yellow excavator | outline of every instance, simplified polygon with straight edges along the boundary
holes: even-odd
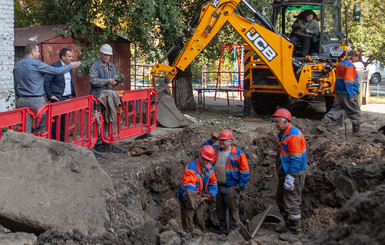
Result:
[[[156,64],[151,71],[151,78],[155,87],[155,77],[162,72],[167,72],[165,83],[160,86],[160,91],[165,91],[166,85],[173,80],[179,69],[184,71],[194,59],[207,45],[223,26],[228,22],[249,46],[245,49],[244,86],[244,117],[252,116],[252,107],[257,114],[265,114],[272,113],[280,102],[292,98],[310,99],[321,96],[334,98],[335,68],[340,61],[345,59],[347,47],[342,45],[343,38],[348,34],[341,32],[341,0],[273,0],[273,17],[271,21],[255,9],[245,0],[213,0],[202,6],[197,16],[184,31],[185,35],[179,38],[160,63]],[[300,47],[295,47],[291,41],[291,26],[294,19],[300,17],[302,12],[311,10],[318,18],[319,32],[312,37],[312,46],[310,54],[303,57],[297,53]],[[161,125],[184,126],[183,117],[177,109],[171,95],[158,109],[158,115],[171,121]],[[167,55],[179,45],[184,37],[188,40],[186,44],[172,66],[162,64]],[[245,16],[240,6],[242,4],[254,17]],[[356,11],[356,19],[359,19],[359,11]],[[159,97],[159,101],[163,99],[162,93]]]

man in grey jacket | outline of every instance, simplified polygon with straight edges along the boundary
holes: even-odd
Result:
[[[117,84],[123,80],[122,77],[117,76],[114,64],[110,62],[113,52],[112,47],[108,44],[104,44],[100,49],[100,58],[91,65],[89,72],[91,88],[90,94],[98,98],[99,102],[103,105],[102,109],[103,115],[109,114],[107,110],[106,103],[108,100],[105,96],[109,97],[114,96],[116,102],[116,97],[119,98],[117,92],[111,92]],[[96,152],[104,152],[108,151],[115,152],[125,152],[125,150],[113,144],[103,143],[99,136],[95,148]],[[108,128],[108,123],[112,123],[106,116],[104,124],[104,132],[106,136]],[[97,117],[100,115],[98,110],[95,110],[95,114]],[[120,103],[114,103],[115,106]]]
[[[44,78],[45,74],[57,75],[66,73],[80,66],[80,61],[72,62],[67,65],[59,67],[53,67],[39,60],[40,56],[39,47],[36,43],[28,43],[25,48],[25,57],[16,64],[13,69],[14,79],[14,87],[17,100],[17,108],[29,107],[37,112],[46,102],[44,95],[45,94],[44,87]],[[39,125],[35,127],[34,132],[40,131],[42,134],[45,129],[45,115],[41,120]],[[26,124],[26,133],[32,133],[32,119],[28,116]]]
[[[91,88],[90,94],[95,96],[98,98],[101,91],[106,90],[114,90],[114,86],[118,85],[116,79],[115,81],[116,72],[114,64],[110,62],[111,56],[112,58],[113,52],[112,47],[108,44],[104,44],[100,49],[100,58],[91,65],[89,72]]]

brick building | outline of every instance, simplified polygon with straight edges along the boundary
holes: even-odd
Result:
[[[14,64],[14,1],[8,0],[0,0],[0,60],[0,111],[6,111],[8,106],[10,106],[10,102],[6,102],[6,101],[11,91],[11,101],[13,101],[14,95],[13,78],[13,74],[12,72]]]

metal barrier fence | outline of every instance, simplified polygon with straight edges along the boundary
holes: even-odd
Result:
[[[54,139],[59,140],[60,138],[61,123],[63,123],[63,120],[59,119],[64,116],[64,142],[69,143],[87,148],[91,148],[96,144],[98,132],[97,129],[97,120],[95,115],[93,115],[93,109],[98,102],[96,96],[89,95],[65,101],[47,104],[41,107],[36,114],[37,126],[41,120],[45,120],[45,131],[42,133],[37,131],[35,135],[41,137],[50,139],[52,134],[53,127],[56,127],[56,135],[54,135]]]
[[[26,122],[29,115],[33,120],[33,127],[39,125],[40,121],[45,120],[45,130],[41,132],[32,133],[37,136],[50,139],[52,134],[53,128],[55,133],[52,138],[60,140],[60,130],[64,136],[64,141],[76,145],[87,148],[92,148],[96,143],[99,137],[103,142],[110,143],[136,136],[143,135],[152,131],[156,128],[157,108],[155,103],[157,94],[154,89],[145,89],[141,90],[125,91],[121,93],[122,110],[117,112],[117,121],[104,126],[105,120],[101,113],[99,102],[95,96],[90,95],[59,102],[47,104],[40,108],[37,113],[28,107],[0,113],[0,140],[2,129],[7,127],[10,129],[22,132],[26,132]],[[64,128],[60,125],[64,122]]]
[[[26,132],[26,122],[28,115],[32,118],[36,118],[36,112],[33,110],[29,108],[19,108],[21,109],[17,109],[0,113],[0,140],[1,138],[1,133],[3,129],[4,128],[8,127],[9,129],[21,132]],[[32,126],[34,127],[34,120]]]
[[[117,114],[117,124],[113,125],[112,123],[108,124],[108,134],[104,134],[104,127],[101,127],[101,136],[103,142],[110,143],[124,139],[148,133],[154,130],[157,122],[157,108],[155,104],[157,92],[153,89],[143,89],[139,90],[126,91],[122,98],[124,111]]]

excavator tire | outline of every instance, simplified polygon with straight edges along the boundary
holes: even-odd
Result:
[[[278,106],[282,108],[285,108],[290,103],[289,98],[287,95],[283,94],[279,94],[259,93],[253,93],[252,96],[252,100],[253,108],[256,113],[260,115],[270,115],[274,113],[277,107]]]
[[[326,96],[324,97],[325,101],[325,105],[327,113],[331,108],[332,108],[334,100],[335,97],[333,96]]]

